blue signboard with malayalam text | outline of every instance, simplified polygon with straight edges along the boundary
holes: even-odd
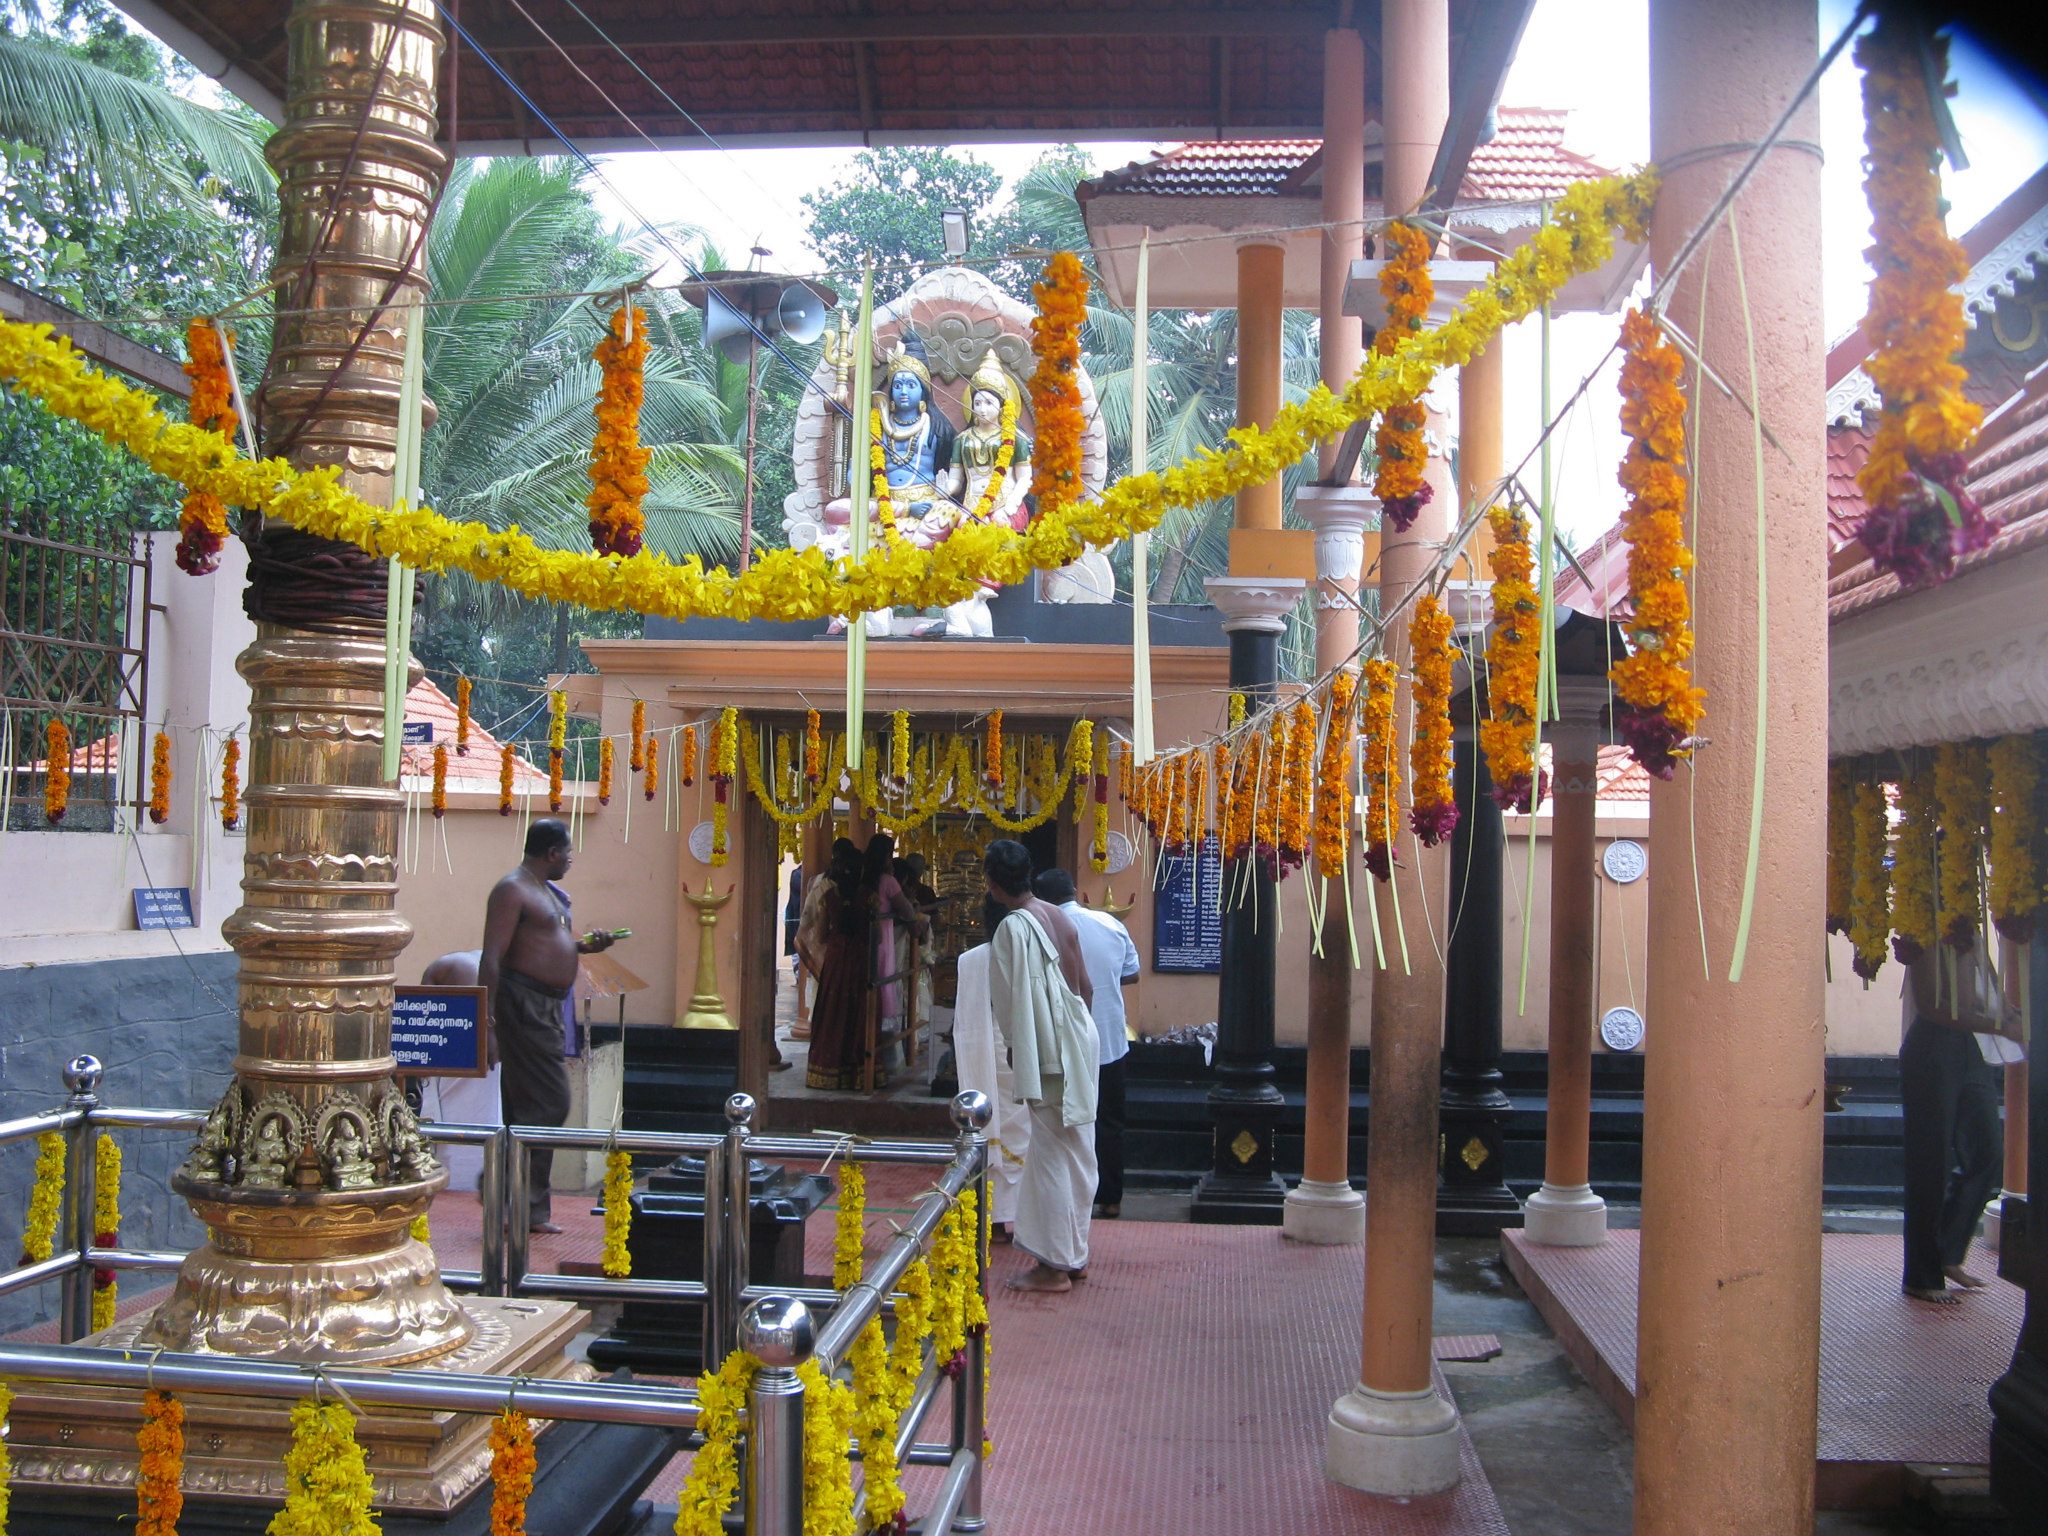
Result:
[[[431,745],[434,741],[434,722],[408,720],[403,722],[403,735],[402,740],[404,745]]]
[[[1220,971],[1222,940],[1221,894],[1222,864],[1218,839],[1213,835],[1204,836],[1194,854],[1160,855],[1153,899],[1153,970],[1159,973],[1214,974]]]
[[[133,889],[132,895],[137,927],[143,930],[181,928],[193,928],[195,924],[190,888],[166,888],[142,887]]]
[[[397,986],[394,991],[391,1025],[391,1051],[400,1074],[412,1076],[477,1077],[488,1075],[485,1035],[488,1026],[486,992],[482,987],[444,986]]]

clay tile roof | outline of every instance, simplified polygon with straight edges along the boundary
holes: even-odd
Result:
[[[1473,148],[1460,192],[1461,201],[1521,201],[1557,197],[1574,181],[1608,175],[1608,170],[1565,148],[1566,109],[1504,107],[1497,109],[1495,136]]]
[[[1650,793],[1650,776],[1635,760],[1627,746],[1619,744],[1603,744],[1598,747],[1596,770],[1596,804],[1619,812],[1638,805],[1647,805]],[[1540,745],[1539,761],[1544,772],[1552,771],[1554,762],[1552,745],[1547,740]],[[1552,802],[1545,800],[1543,814],[1550,812]]]
[[[459,756],[452,750],[456,735],[457,713],[453,700],[429,679],[424,678],[407,693],[403,718],[410,722],[425,721],[433,724],[434,743],[449,745],[448,778],[451,787],[464,790],[497,789],[500,764],[500,742],[471,717],[468,754]],[[433,771],[433,745],[407,745],[402,750],[402,776],[430,778]],[[515,751],[514,782],[515,793],[547,788],[547,775]]]
[[[1831,550],[1838,548],[1853,538],[1867,508],[1856,478],[1868,455],[1872,431],[1860,426],[1830,426],[1826,435],[1827,517]]]

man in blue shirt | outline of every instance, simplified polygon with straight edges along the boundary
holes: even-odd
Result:
[[[1126,928],[1117,918],[1079,903],[1071,874],[1055,867],[1040,872],[1033,879],[1033,894],[1067,912],[1075,921],[1087,974],[1093,991],[1091,1007],[1100,1045],[1098,1108],[1095,1131],[1098,1177],[1093,1215],[1112,1220],[1120,1215],[1124,1173],[1125,1073],[1128,1048],[1125,1005],[1121,989],[1138,980],[1140,959]]]

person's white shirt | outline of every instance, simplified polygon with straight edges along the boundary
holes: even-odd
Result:
[[[1128,1049],[1123,983],[1138,976],[1141,960],[1126,928],[1118,918],[1074,901],[1060,903],[1062,910],[1075,916],[1083,963],[1093,994],[1091,1009],[1099,1040],[1101,1066],[1123,1058]]]

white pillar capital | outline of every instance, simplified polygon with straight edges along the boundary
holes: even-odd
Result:
[[[1223,629],[1227,632],[1245,630],[1278,633],[1284,631],[1286,617],[1298,603],[1306,584],[1298,578],[1226,576],[1208,579],[1204,585],[1209,602],[1224,614]]]
[[[1361,577],[1366,531],[1378,518],[1380,503],[1368,487],[1355,485],[1336,486],[1306,485],[1296,491],[1295,509],[1314,529],[1316,566],[1319,584],[1315,605],[1320,609],[1347,608],[1351,606],[1345,597],[1325,585],[1333,582],[1353,591]]]
[[[1453,580],[1446,583],[1443,598],[1445,608],[1453,620],[1455,633],[1461,637],[1482,634],[1491,622],[1491,584],[1483,581]]]

